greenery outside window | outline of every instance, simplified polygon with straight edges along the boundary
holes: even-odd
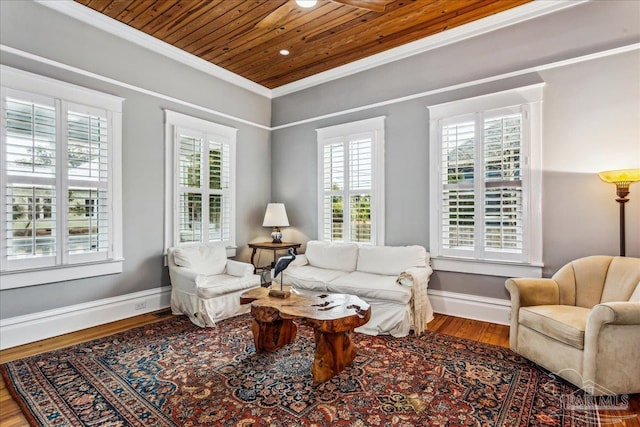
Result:
[[[121,108],[122,99],[3,66],[1,130],[2,166],[0,193],[0,221],[2,225],[1,255],[2,289],[122,272],[122,238],[120,192],[121,173],[120,166]]]
[[[431,201],[432,211],[430,228],[431,252],[435,269],[504,276],[525,275],[539,276],[541,272],[541,215],[540,211],[541,183],[540,171],[542,86],[537,85],[429,107],[431,119]]]
[[[167,188],[172,190],[167,195],[167,216],[170,220],[166,232],[166,247],[211,242],[224,242],[231,256],[235,248],[235,147],[236,129],[166,110],[168,170],[175,172],[168,177]]]
[[[318,236],[319,240],[338,242],[354,242],[363,244],[384,245],[384,116],[350,123],[318,129],[318,180],[319,184],[318,195],[318,221],[319,225]]]

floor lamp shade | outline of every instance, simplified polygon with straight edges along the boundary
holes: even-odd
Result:
[[[268,203],[263,222],[263,227],[274,227],[271,235],[273,243],[281,243],[282,234],[279,227],[289,226],[289,221],[287,216],[285,207],[283,203]]]
[[[637,181],[640,181],[640,169],[624,169],[620,170],[603,171],[599,173],[599,177],[604,181],[610,183],[614,183],[616,186],[616,200],[620,205],[620,255],[625,257],[625,203],[629,201],[627,197],[630,191],[629,188],[630,184]]]

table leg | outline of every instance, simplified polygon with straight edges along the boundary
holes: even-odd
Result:
[[[357,353],[357,349],[351,340],[352,330],[335,333],[328,333],[319,331],[315,329],[316,345],[316,350],[312,367],[313,380],[316,382],[323,382],[328,380],[339,373],[346,367],[351,365]]]
[[[258,248],[253,248],[251,257],[250,261],[251,263],[254,267],[254,274],[256,273],[257,269],[256,265],[254,263],[254,257],[256,253],[257,249]]]
[[[254,339],[254,343],[257,353],[268,352],[273,351],[281,347],[294,341],[297,332],[297,328],[294,322],[288,319],[281,319],[270,322],[261,322],[254,318],[252,325],[252,331]]]

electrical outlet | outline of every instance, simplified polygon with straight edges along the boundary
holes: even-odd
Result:
[[[139,302],[141,303],[136,303],[134,307],[136,311],[137,310],[140,310],[145,309],[147,305],[146,302]]]

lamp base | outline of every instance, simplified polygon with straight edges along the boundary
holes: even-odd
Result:
[[[281,239],[282,237],[282,233],[279,228],[280,227],[274,227],[272,232],[271,235],[272,239],[272,243],[282,243]]]
[[[291,293],[289,290],[270,289],[269,292],[269,296],[279,298],[285,299],[290,297]]]

